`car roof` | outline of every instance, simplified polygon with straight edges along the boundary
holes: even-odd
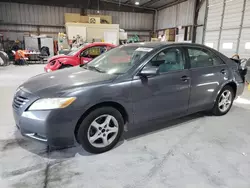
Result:
[[[94,42],[92,43],[87,43],[86,47],[93,46],[100,46],[98,45],[102,46],[105,45],[114,47],[117,46],[111,43],[103,42]]]
[[[202,47],[207,47],[204,45],[192,43],[186,43],[170,42],[141,42],[139,43],[134,43],[126,44],[126,46],[144,47],[152,48],[156,48],[168,46],[172,45],[185,46],[183,45],[187,46]]]

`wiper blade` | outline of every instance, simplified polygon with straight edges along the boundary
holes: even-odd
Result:
[[[87,68],[94,70],[101,73],[105,73],[106,72],[102,70],[97,67],[93,66],[87,66]]]
[[[87,69],[87,64],[80,64],[79,66],[85,68],[83,69]]]
[[[87,64],[81,64],[78,66],[86,68],[85,67],[87,68]]]

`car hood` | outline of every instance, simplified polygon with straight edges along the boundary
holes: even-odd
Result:
[[[73,56],[61,55],[57,55],[55,56],[54,56],[49,59],[48,58],[48,62],[58,59],[63,58],[68,58]]]
[[[88,86],[110,82],[116,78],[118,76],[87,70],[82,67],[76,66],[78,67],[69,68],[49,73],[45,73],[34,77],[30,79],[20,86],[20,90],[21,89],[25,91],[36,95],[40,97],[50,97],[63,95],[64,93],[69,91],[69,90],[81,88],[84,86]]]

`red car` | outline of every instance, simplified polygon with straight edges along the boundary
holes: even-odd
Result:
[[[49,72],[54,71],[60,69],[66,68],[79,65],[82,64],[88,63],[90,61],[94,58],[107,51],[111,49],[117,47],[114,45],[109,43],[97,42],[95,43],[89,43],[82,46],[70,52],[69,54],[65,55],[58,55],[53,57],[48,60],[48,64],[45,67],[45,72]]]

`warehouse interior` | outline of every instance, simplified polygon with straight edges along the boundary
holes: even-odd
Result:
[[[246,188],[250,187],[250,172],[249,168],[250,142],[250,60],[250,0],[70,0],[51,0],[47,1],[37,0],[1,0],[0,5],[0,132],[0,187],[7,188],[59,188],[63,187],[75,188],[80,187],[103,188],[164,188],[168,187],[175,188],[183,187],[188,188],[198,187],[207,188]],[[170,44],[190,44],[194,43],[208,47],[217,51],[229,58],[235,57],[246,62],[246,74],[244,80],[245,87],[243,93],[235,100],[230,111],[225,116],[214,116],[205,112],[201,112],[133,131],[127,131],[125,126],[125,133],[113,149],[107,152],[99,154],[93,154],[86,151],[79,145],[73,147],[56,150],[50,150],[46,144],[23,136],[17,128],[13,115],[13,100],[20,85],[39,75],[52,74],[61,71],[69,71],[73,67],[90,62],[106,51],[132,44],[149,44],[159,43]],[[88,54],[82,59],[81,55],[75,55],[81,49],[88,50]],[[52,67],[52,61],[56,65],[55,61],[59,62],[58,68]],[[66,83],[67,76],[60,81]],[[38,88],[45,84],[41,82]]]

